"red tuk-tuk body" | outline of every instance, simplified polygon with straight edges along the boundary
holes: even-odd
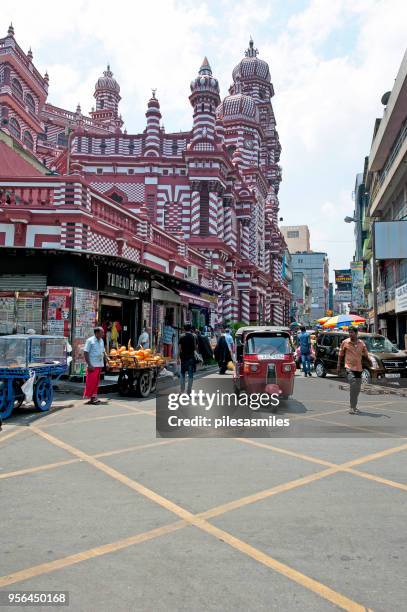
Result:
[[[283,399],[288,398],[293,392],[296,367],[290,339],[289,328],[270,326],[241,327],[236,333],[236,354],[234,380],[236,391],[244,391],[248,393],[262,393],[277,394]]]

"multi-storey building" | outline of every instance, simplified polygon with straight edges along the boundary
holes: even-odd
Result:
[[[314,321],[324,316],[328,308],[329,300],[329,261],[326,253],[318,252],[304,252],[302,253],[296,253],[292,254],[292,266],[293,272],[302,272],[306,277],[311,288],[311,295],[312,299],[311,310],[311,319]]]
[[[244,57],[233,70],[233,82],[227,96],[221,100],[218,82],[206,58],[190,85],[190,101],[193,111],[192,130],[167,134],[162,126],[160,105],[155,90],[147,104],[145,130],[140,134],[127,134],[119,110],[120,88],[109,66],[95,84],[95,106],[87,117],[79,106],[74,113],[47,102],[49,78],[39,74],[34,65],[32,52],[24,53],[15,40],[14,29],[10,26],[7,36],[0,40],[0,96],[2,129],[24,148],[32,152],[58,178],[48,177],[48,183],[59,184],[58,196],[53,200],[60,210],[43,210],[42,224],[52,228],[52,248],[64,247],[68,236],[73,249],[116,257],[185,279],[216,295],[216,311],[212,313],[211,322],[230,321],[288,323],[290,292],[282,274],[285,241],[278,227],[278,192],[282,174],[278,164],[281,150],[271,99],[274,93],[268,64],[260,58],[251,40]],[[132,243],[132,230],[119,237],[112,230],[108,236],[103,227],[107,217],[100,202],[106,202],[122,215],[124,225],[138,227],[140,237],[153,245],[158,235],[162,236],[156,249],[141,250]],[[93,208],[90,217],[64,218],[62,204],[80,201]],[[10,217],[10,227],[0,226],[0,244],[14,246]],[[30,236],[36,232],[31,226],[39,217],[33,214],[26,227]],[[67,184],[61,187],[61,177],[69,177]],[[164,251],[175,247],[176,257]],[[20,236],[19,247],[32,245],[23,241]]]
[[[310,251],[310,234],[309,229],[307,225],[301,225],[297,226],[281,226],[280,229],[283,235],[289,250],[291,254],[292,253]]]
[[[371,273],[367,275],[366,281],[370,310],[370,324],[374,321],[373,305],[374,307],[373,290],[377,290],[377,305],[378,325],[381,332],[404,348],[407,329],[407,300],[403,296],[407,295],[407,233],[406,229],[407,225],[407,53],[406,51],[391,91],[383,96],[382,101],[385,106],[383,118],[376,120],[365,180],[369,195],[368,216],[364,223],[364,229],[368,230],[364,238],[363,253],[367,269]],[[377,228],[382,222],[393,222],[388,225],[388,237],[377,256],[377,275],[374,279],[372,228],[373,220]]]

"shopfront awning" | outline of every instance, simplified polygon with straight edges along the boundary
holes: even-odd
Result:
[[[179,291],[179,296],[180,294],[183,304],[190,304],[195,305],[206,308],[210,308],[216,299],[215,295],[213,300],[207,298],[212,297],[213,296],[204,296],[206,297],[196,295],[188,292]]]

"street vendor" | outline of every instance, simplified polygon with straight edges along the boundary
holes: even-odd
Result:
[[[87,366],[86,377],[86,381],[83,399],[87,399],[86,404],[99,404],[101,403],[97,396],[101,373],[104,366],[105,360],[108,360],[103,339],[104,332],[102,327],[96,327],[94,330],[94,335],[86,340],[84,348],[84,355]]]

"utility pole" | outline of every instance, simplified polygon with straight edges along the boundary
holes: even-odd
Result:
[[[378,310],[377,279],[376,249],[375,230],[375,226],[376,222],[377,221],[373,220],[372,227],[372,283],[373,299],[374,329],[374,333],[379,333],[378,316]]]

